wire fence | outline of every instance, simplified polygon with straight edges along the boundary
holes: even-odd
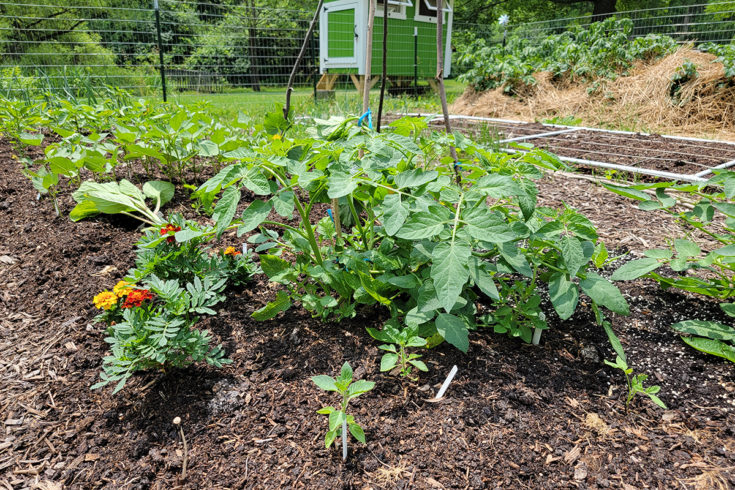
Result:
[[[735,1],[714,2],[627,11],[615,13],[616,18],[629,18],[633,24],[631,38],[642,37],[651,34],[668,35],[681,44],[692,43],[698,44],[708,42],[723,44],[732,42],[735,35]],[[553,34],[559,34],[576,26],[585,27],[600,19],[589,15],[581,17],[572,17],[514,25],[511,18],[506,31],[502,26],[483,24],[464,24],[458,27],[457,32],[461,35],[468,35],[484,38],[491,43],[501,43],[505,34],[531,39],[541,39]]]
[[[234,90],[263,91],[284,89],[313,15],[313,11],[256,7],[255,0],[243,0],[238,6],[185,0],[55,0],[56,4],[40,0],[17,0],[0,4],[0,93],[11,95],[37,90],[57,90],[79,96],[106,86],[121,88],[140,95],[160,94],[165,83],[169,92],[228,93]],[[731,42],[735,28],[735,1],[622,12],[617,15],[633,20],[633,36],[638,37],[653,33],[670,35],[680,42]],[[540,38],[578,26],[585,26],[595,20],[588,16],[516,25],[510,24],[506,33],[500,25],[454,23],[454,49],[461,49],[468,37],[482,37],[491,42],[501,42],[504,35]],[[319,29],[315,29],[295,81],[297,87],[314,87],[319,77]],[[415,50],[413,41],[392,43],[391,54],[397,49]]]
[[[112,86],[143,95],[158,92],[166,82],[170,91],[187,91],[223,93],[240,87],[258,91],[271,87],[285,87],[314,13],[297,10],[253,7],[250,2],[234,6],[176,0],[124,2],[126,6],[138,3],[138,7],[109,7],[110,1],[80,0],[54,4],[33,0],[30,2],[0,3],[0,86],[4,92],[26,91],[34,88],[82,92],[102,86]],[[312,39],[295,81],[296,87],[313,84],[317,69],[317,39]]]

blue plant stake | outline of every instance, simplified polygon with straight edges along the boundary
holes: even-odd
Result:
[[[368,129],[373,129],[372,116],[371,109],[368,109],[358,120],[358,127],[361,127],[366,117],[367,119]]]
[[[335,223],[334,217],[331,209],[327,209],[327,213],[331,220],[332,220],[333,224]]]

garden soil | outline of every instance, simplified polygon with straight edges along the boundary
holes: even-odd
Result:
[[[548,72],[534,74],[538,84],[518,95],[509,96],[500,88],[480,93],[469,88],[450,108],[451,114],[459,114],[530,121],[541,121],[549,119],[578,118],[586,126],[722,139],[735,141],[735,84],[725,78],[723,64],[715,62],[716,57],[684,46],[672,54],[653,62],[640,62],[627,74],[616,79],[580,83],[566,79],[557,80]],[[671,96],[672,82],[671,78],[686,60],[696,64],[698,75],[681,86],[675,97]]]
[[[348,322],[322,322],[295,308],[268,322],[254,322],[249,315],[275,296],[277,288],[260,275],[244,288],[230,290],[217,316],[201,322],[224,347],[233,363],[220,370],[202,365],[185,369],[135,375],[121,393],[112,396],[110,387],[92,391],[106,351],[103,326],[93,323],[92,295],[115,284],[134,263],[133,245],[139,235],[136,222],[120,217],[101,217],[72,224],[66,216],[73,205],[68,190],[59,197],[62,216],[56,217],[49,199],[38,199],[6,142],[0,142],[0,268],[0,424],[0,487],[49,489],[72,488],[363,488],[732,488],[735,484],[735,374],[732,365],[689,349],[668,326],[685,318],[725,320],[714,302],[662,289],[646,280],[619,284],[631,305],[630,317],[611,316],[634,370],[651,375],[646,383],[662,385],[660,396],[669,408],[663,411],[644,398],[636,398],[626,412],[622,374],[601,362],[613,357],[605,333],[595,325],[586,301],[569,321],[560,321],[546,303],[550,325],[537,348],[487,330],[472,332],[467,355],[445,344],[422,353],[430,370],[414,381],[379,371],[380,352],[364,328],[380,326],[386,312],[368,307]],[[636,210],[632,203],[581,177],[558,173],[539,182],[541,205],[574,205],[591,218],[609,247],[630,257],[681,232],[671,219]],[[346,360],[353,366],[357,377],[376,381],[376,388],[350,405],[366,433],[367,445],[352,445],[345,464],[337,450],[323,448],[327,419],[315,411],[337,401],[331,394],[320,391],[308,378],[318,374],[335,375]],[[430,401],[454,364],[460,370],[442,402]],[[178,195],[170,209],[194,216],[186,196]],[[187,449],[172,421],[180,416]],[[234,244],[235,236],[225,236],[220,246]]]

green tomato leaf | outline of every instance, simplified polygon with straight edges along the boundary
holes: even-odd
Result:
[[[701,250],[699,246],[695,243],[689,240],[683,239],[676,239],[674,243],[675,250],[680,257],[688,258],[693,257],[697,257],[701,254]]]
[[[439,216],[435,214],[427,212],[418,212],[409,217],[408,219],[399,231],[397,231],[396,236],[403,239],[414,240],[418,240],[426,238],[431,238],[440,233],[444,228],[444,220]]]
[[[382,204],[383,210],[383,217],[382,219],[385,231],[389,236],[393,236],[400,230],[409,214],[408,206],[402,202],[400,194],[390,194],[385,197]]]
[[[573,282],[567,279],[566,274],[557,272],[551,278],[549,285],[549,290],[551,302],[559,316],[562,320],[566,320],[572,316],[576,309],[579,296],[577,285]]]
[[[357,188],[357,184],[350,173],[335,171],[327,178],[328,188],[328,197],[331,199],[336,199],[350,194]]]
[[[585,293],[596,303],[607,308],[616,313],[623,315],[630,314],[628,305],[618,288],[602,277],[594,273],[588,272],[586,278],[580,282],[580,286]]]
[[[312,381],[321,389],[327,391],[338,391],[334,379],[326,375],[319,375],[311,378]]]
[[[147,197],[156,201],[160,200],[160,206],[162,206],[170,201],[173,197],[175,193],[175,187],[172,183],[163,181],[152,181],[144,183],[143,187],[143,192]]]
[[[577,238],[566,235],[561,237],[560,244],[563,259],[570,276],[574,277],[582,266],[587,262],[580,242]]]
[[[729,345],[721,341],[717,340],[699,337],[682,337],[683,341],[692,347],[702,352],[726,359],[731,362],[735,363],[735,347]]]
[[[354,398],[369,391],[373,389],[375,385],[375,382],[364,380],[358,380],[353,383],[348,387],[347,394],[349,398]]]
[[[711,339],[735,342],[735,329],[727,325],[712,321],[690,320],[686,320],[672,325],[672,328],[680,332],[694,335]]]
[[[656,259],[646,257],[648,258],[639,259],[628,262],[624,264],[620,267],[612,274],[611,279],[615,281],[619,281],[632,280],[642,276],[660,267],[663,264]]]
[[[440,313],[437,318],[436,323],[436,327],[439,334],[449,343],[466,353],[469,347],[468,330],[464,321],[458,317],[447,313]]]
[[[245,210],[242,215],[242,223],[238,229],[238,236],[253,230],[259,226],[264,221],[268,218],[272,208],[270,201],[266,202],[259,200],[254,200]]]
[[[469,277],[468,261],[471,254],[471,250],[468,244],[459,241],[449,242],[442,242],[437,244],[432,253],[433,262],[431,268],[431,275],[439,302],[446,312],[450,312],[460,295]]]
[[[498,291],[491,274],[487,270],[485,265],[478,257],[470,256],[468,261],[469,273],[470,277],[480,290],[489,297],[495,300],[499,300],[500,299]]]
[[[357,424],[354,424],[354,423],[349,425],[349,431],[355,438],[355,439],[364,444],[366,441],[365,435],[362,428]]]
[[[291,306],[290,298],[288,292],[282,290],[278,292],[275,300],[265,305],[264,307],[257,310],[250,316],[257,321],[264,321],[272,319],[281,312],[288,310]]]
[[[330,447],[332,443],[336,440],[337,434],[337,430],[332,430],[334,431],[328,431],[325,436],[325,447],[328,448]]]
[[[217,203],[212,216],[213,219],[216,223],[216,230],[217,236],[222,236],[221,235],[231,223],[237,209],[241,197],[241,193],[234,185],[226,189]]]
[[[382,372],[389,371],[396,367],[398,360],[398,354],[388,353],[383,355],[381,359],[380,370]]]
[[[415,169],[411,170],[405,171],[399,173],[394,176],[396,186],[400,189],[408,187],[411,188],[415,188],[425,184],[434,180],[438,177],[438,172],[434,171],[425,171],[421,169]]]

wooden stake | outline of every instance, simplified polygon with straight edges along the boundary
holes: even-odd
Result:
[[[445,131],[448,135],[451,134],[451,128],[449,116],[445,88],[443,80],[444,56],[443,29],[443,22],[444,0],[437,0],[437,71],[435,79],[437,84],[442,107],[443,114],[445,125]],[[454,145],[450,145],[450,152],[455,164],[457,163],[457,153]],[[457,184],[459,185],[461,180],[457,167],[453,165],[453,170]]]

